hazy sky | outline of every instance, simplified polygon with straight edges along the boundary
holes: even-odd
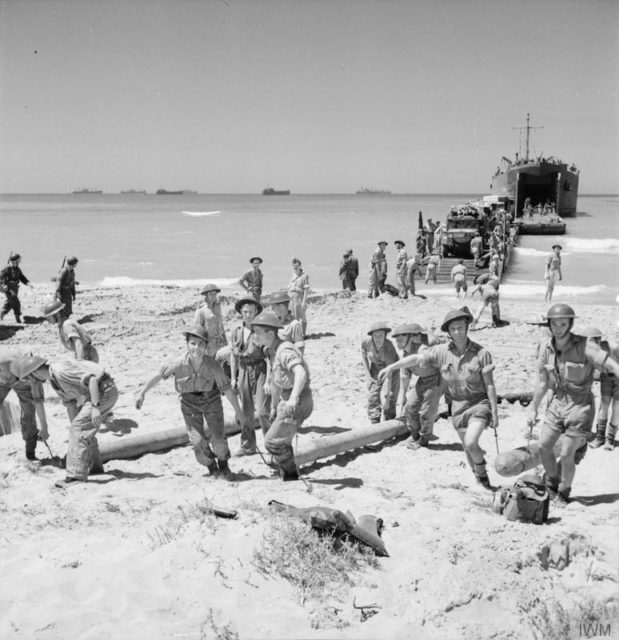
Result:
[[[349,0],[119,0],[0,0],[0,192],[64,192],[85,186],[111,192],[127,189],[187,188],[214,193],[255,193],[268,185],[301,193],[352,193],[364,185],[410,193],[486,192],[499,159],[518,152],[519,131],[530,111],[533,124],[545,127],[534,132],[532,152],[561,157],[581,168],[581,193],[619,193],[619,3],[615,0]]]

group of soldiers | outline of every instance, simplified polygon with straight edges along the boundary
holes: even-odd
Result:
[[[360,347],[368,379],[368,417],[372,423],[395,418],[398,405],[411,434],[408,448],[415,450],[426,447],[433,438],[433,428],[441,396],[445,396],[452,423],[462,443],[467,461],[480,484],[490,489],[484,453],[478,443],[482,433],[490,425],[496,431],[499,425],[496,391],[493,378],[494,363],[489,350],[467,337],[475,319],[467,307],[448,311],[440,327],[446,337],[435,336],[416,323],[399,325],[393,330],[384,322],[373,323]],[[544,320],[549,334],[538,344],[535,388],[528,420],[531,430],[536,423],[542,399],[547,401],[540,437],[541,453],[546,486],[558,505],[568,504],[577,462],[584,454],[596,414],[592,390],[595,369],[600,372],[600,405],[595,438],[588,446],[612,450],[619,417],[619,348],[611,348],[599,329],[590,327],[577,334],[572,331],[576,314],[570,305],[558,303],[548,309]],[[561,449],[558,462],[552,449],[561,435]],[[395,339],[395,346],[387,337],[390,332]]]
[[[165,364],[144,383],[136,397],[136,409],[142,409],[146,396],[159,382],[173,377],[189,439],[197,461],[213,475],[232,476],[228,461],[231,456],[225,433],[222,394],[228,400],[242,429],[237,457],[259,454],[255,426],[262,428],[266,464],[273,466],[284,481],[299,479],[292,443],[300,426],[313,411],[310,371],[305,355],[305,330],[302,319],[294,316],[297,301],[287,290],[277,291],[262,301],[261,258],[251,259],[252,269],[240,279],[247,293],[233,304],[241,321],[227,337],[216,285],[208,284],[200,291],[204,302],[195,312],[192,325],[183,329],[187,351]],[[368,418],[374,424],[401,416],[410,430],[409,449],[427,448],[432,439],[440,399],[444,394],[452,423],[461,441],[467,461],[480,485],[492,489],[479,439],[486,427],[499,428],[497,397],[493,376],[495,364],[489,350],[468,337],[476,319],[466,306],[448,311],[440,327],[442,335],[435,335],[416,323],[403,323],[392,330],[384,321],[372,324],[360,348],[368,380]],[[619,352],[602,339],[601,331],[591,327],[578,336],[572,331],[576,314],[567,304],[552,304],[545,317],[548,336],[539,343],[536,368],[537,376],[529,421],[532,427],[543,399],[548,399],[540,439],[547,486],[560,505],[568,503],[578,455],[584,449],[596,415],[592,389],[595,368],[601,372],[601,403],[594,446],[613,447],[619,412]],[[52,362],[19,348],[0,348],[0,402],[14,389],[20,400],[22,433],[28,459],[35,460],[37,440],[47,441],[49,433],[45,414],[43,384],[48,381],[64,403],[70,421],[65,478],[56,483],[60,488],[86,481],[89,475],[103,470],[95,435],[117,402],[118,390],[110,374],[101,365],[90,335],[71,316],[71,308],[62,297],[65,285],[58,284],[55,297],[45,305],[41,314],[57,328],[59,340],[71,357]],[[296,293],[305,301],[309,284],[302,278]],[[293,260],[294,279],[303,275],[300,260]],[[552,448],[561,435],[561,450],[558,465]],[[76,296],[73,278],[71,303]]]

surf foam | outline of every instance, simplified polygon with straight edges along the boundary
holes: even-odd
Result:
[[[238,279],[233,278],[205,279],[140,279],[123,276],[109,276],[103,278],[99,285],[102,287],[120,287],[147,286],[166,286],[191,287],[204,286],[207,282],[214,284],[222,289],[227,288],[232,288],[238,284]]]
[[[182,214],[187,216],[196,217],[212,216],[215,215],[222,213],[219,209],[214,211],[182,211]]]

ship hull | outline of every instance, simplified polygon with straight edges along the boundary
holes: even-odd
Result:
[[[498,172],[493,178],[491,189],[494,194],[510,197],[515,203],[517,217],[521,217],[526,198],[528,198],[533,207],[538,203],[555,202],[555,212],[562,217],[576,216],[579,178],[579,173],[565,164],[542,161],[531,161],[524,163],[512,164],[503,171]]]
[[[285,196],[290,195],[290,190],[276,190],[271,188],[267,188],[263,190],[262,195],[269,196]]]

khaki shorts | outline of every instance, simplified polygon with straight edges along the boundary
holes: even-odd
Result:
[[[454,427],[458,430],[465,430],[468,428],[469,422],[473,419],[481,420],[486,422],[486,426],[491,423],[492,415],[490,403],[488,399],[483,399],[474,405],[455,415],[452,415],[452,422]]]
[[[602,373],[600,376],[600,391],[602,396],[610,396],[614,400],[619,400],[619,380],[613,375]]]

